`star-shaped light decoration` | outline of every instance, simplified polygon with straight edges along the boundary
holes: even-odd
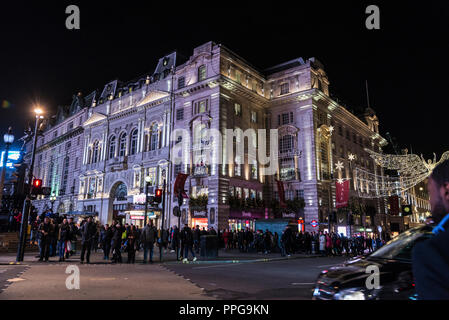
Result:
[[[334,131],[334,127],[332,126],[331,127],[330,125],[329,130],[331,133]]]
[[[344,183],[344,179],[343,178],[339,178],[338,180],[337,178],[337,182],[340,184],[343,184]]]
[[[353,161],[355,159],[355,155],[351,153],[349,153],[348,157],[349,161]]]
[[[335,169],[338,170],[342,170],[344,167],[342,162],[340,161],[338,161],[335,165]]]

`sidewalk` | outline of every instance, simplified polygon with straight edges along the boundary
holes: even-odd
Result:
[[[206,259],[198,254],[197,256],[198,260],[196,262],[192,262],[192,258],[189,254],[189,263],[232,263],[255,262],[265,262],[270,261],[304,258],[321,257],[319,255],[294,254],[289,257],[283,257],[278,253],[261,254],[259,253],[249,253],[241,252],[237,249],[226,250],[220,249],[217,258],[211,259]],[[59,256],[50,257],[48,262],[39,262],[38,253],[39,252],[25,252],[24,260],[21,264],[34,264],[59,263]],[[103,260],[103,254],[101,250],[97,250],[97,252],[91,251],[90,262],[92,264],[111,264],[111,260]],[[16,264],[16,253],[0,253],[0,265],[9,264]],[[176,260],[176,253],[171,253],[168,249],[167,253],[163,252],[162,263],[177,264],[182,262]],[[77,250],[76,254],[65,260],[65,263],[80,263],[80,250]],[[136,263],[142,263],[143,259],[143,251],[138,251],[136,254]],[[159,263],[159,250],[157,247],[154,252],[153,259],[154,263]],[[122,260],[125,264],[127,260],[127,252],[122,252]]]

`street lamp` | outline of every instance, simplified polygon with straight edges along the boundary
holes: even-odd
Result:
[[[144,226],[148,225],[147,224],[147,218],[148,200],[148,187],[151,181],[151,177],[150,176],[146,176],[145,179],[145,209],[144,222]]]
[[[31,156],[31,160],[30,167],[28,173],[28,190],[27,190],[23,208],[22,221],[20,231],[20,240],[17,253],[16,261],[19,262],[23,261],[24,257],[26,238],[28,228],[28,224],[29,212],[31,208],[31,199],[30,201],[31,193],[31,187],[33,179],[33,174],[36,148],[37,144],[37,136],[40,119],[45,118],[42,116],[43,110],[39,107],[34,108],[35,118],[35,125],[33,142],[33,146]]]
[[[8,154],[10,145],[12,144],[14,140],[14,136],[12,133],[12,127],[8,127],[8,132],[4,135],[5,149],[3,158],[2,162],[3,166],[1,175],[0,186],[0,208],[2,208],[2,202],[4,183],[5,177],[7,164]]]
[[[53,193],[50,197],[51,207],[51,211],[53,215],[53,207],[55,200],[56,202],[56,197]]]

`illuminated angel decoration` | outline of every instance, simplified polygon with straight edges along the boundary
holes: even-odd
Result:
[[[368,149],[364,149],[378,165],[386,169],[395,170],[399,173],[399,177],[382,176],[371,173],[359,168],[356,169],[356,179],[363,185],[365,185],[367,190],[371,190],[371,194],[365,197],[376,197],[388,196],[399,192],[403,192],[413,187],[428,177],[429,177],[435,167],[440,163],[449,159],[449,150],[443,153],[440,160],[437,163],[435,153],[433,160],[429,159],[426,161],[422,155],[420,156],[413,154],[407,154],[407,151],[402,155],[381,154]],[[362,196],[363,187],[359,190],[359,195]]]

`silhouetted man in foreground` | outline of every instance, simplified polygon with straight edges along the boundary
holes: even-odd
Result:
[[[417,243],[413,249],[413,272],[415,279],[416,289],[419,300],[432,300],[449,299],[449,197],[449,160],[446,160],[434,168],[428,182],[428,189],[433,220],[437,224],[433,230],[435,236],[427,240]]]

